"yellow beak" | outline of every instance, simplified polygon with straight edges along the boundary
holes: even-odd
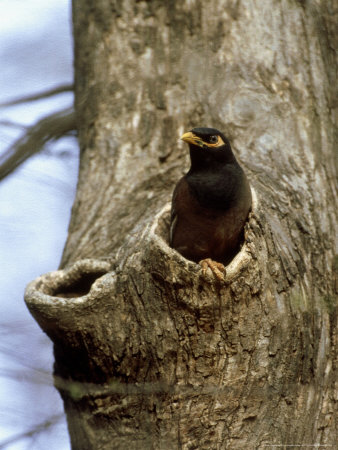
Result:
[[[203,141],[197,136],[193,133],[189,131],[183,134],[180,139],[184,141],[185,142],[189,143],[203,147]]]

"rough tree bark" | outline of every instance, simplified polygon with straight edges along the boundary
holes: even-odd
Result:
[[[55,346],[55,383],[63,397],[73,449],[244,449],[294,445],[335,446],[337,392],[334,388],[336,356],[335,251],[335,224],[337,211],[334,154],[334,114],[333,1],[251,0],[92,1],[78,0],[73,2],[76,101],[81,157],[77,196],[74,204],[68,238],[60,270],[40,277],[29,285],[26,292],[27,306]],[[225,132],[248,175],[256,198],[242,250],[230,264],[223,284],[168,247],[169,204],[174,184],[188,167],[188,151],[178,140],[181,133],[195,126],[213,126]]]

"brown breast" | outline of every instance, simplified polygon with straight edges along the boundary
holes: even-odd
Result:
[[[236,205],[226,211],[212,210],[202,207],[194,197],[191,192],[188,184],[186,180],[182,178],[174,191],[172,207],[172,217],[171,246],[188,259],[197,262],[203,259],[208,258],[227,264],[235,255],[239,249],[243,234],[243,228],[251,206],[251,194],[249,185],[243,186],[243,194],[239,196],[239,199]]]

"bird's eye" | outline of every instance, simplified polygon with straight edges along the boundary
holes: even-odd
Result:
[[[212,135],[211,137],[210,135],[209,142],[213,144],[217,143],[218,139],[219,138],[215,135]]]

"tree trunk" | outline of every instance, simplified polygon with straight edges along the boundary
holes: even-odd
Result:
[[[55,344],[55,381],[64,401],[73,449],[241,449],[295,446],[335,446],[335,401],[336,317],[334,274],[338,264],[335,249],[336,199],[334,145],[334,101],[333,2],[284,0],[138,1],[73,1],[76,101],[81,158],[78,188],[61,269],[31,282],[26,291],[26,300],[30,311]],[[178,179],[188,169],[188,150],[178,141],[179,135],[195,126],[211,126],[222,130],[229,139],[252,184],[254,203],[241,251],[226,268],[225,282],[219,281],[168,247],[168,225],[171,194]]]

